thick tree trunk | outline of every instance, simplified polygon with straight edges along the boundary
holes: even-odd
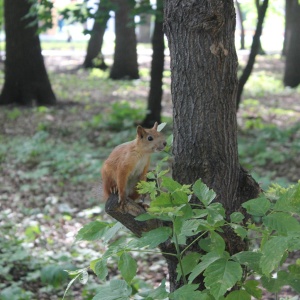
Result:
[[[164,58],[164,51],[165,47],[164,43],[163,22],[163,1],[157,1],[157,12],[152,40],[152,47],[153,51],[151,67],[151,74],[150,89],[148,99],[147,114],[142,126],[151,128],[155,122],[161,123],[161,104],[163,92],[162,86],[163,82]]]
[[[286,61],[284,77],[284,85],[289,86],[293,88],[298,86],[300,83],[300,5],[298,0],[294,0],[289,4],[291,5],[290,10],[290,20],[289,27],[290,37],[288,38],[288,42],[286,46]]]
[[[236,99],[237,105],[237,110],[239,107],[239,105],[241,101],[241,98],[244,86],[246,83],[251,74],[255,61],[256,56],[259,52],[260,46],[260,37],[262,33],[263,25],[263,23],[268,6],[268,4],[269,0],[264,0],[263,4],[260,7],[257,24],[256,30],[254,35],[248,60],[247,64],[239,80],[237,95]]]
[[[110,16],[109,13],[109,5],[108,1],[102,0],[99,4],[95,17],[95,21],[92,30],[90,39],[88,43],[87,51],[85,59],[83,64],[84,68],[92,68],[97,67],[105,70],[107,67],[104,61],[103,55],[101,54],[101,50],[103,42],[103,39],[106,28],[106,24]],[[100,64],[95,64],[93,60],[97,58],[102,60]]]
[[[258,184],[247,173],[240,165],[238,159],[236,113],[237,67],[237,58],[234,44],[235,14],[233,0],[222,1],[216,0],[189,1],[185,0],[179,1],[165,0],[165,32],[168,38],[171,58],[171,69],[174,128],[173,155],[174,153],[173,178],[181,183],[191,184],[200,178],[217,193],[217,201],[221,202],[225,208],[228,217],[233,211],[240,211],[242,202],[257,196],[260,191]],[[227,243],[227,249],[232,254],[247,248],[246,244],[230,231],[225,231],[224,236]],[[174,278],[173,270],[169,268],[170,278]]]
[[[37,105],[52,105],[56,103],[56,99],[51,87],[47,74],[41,52],[40,40],[37,34],[37,26],[27,26],[35,19],[23,17],[29,12],[31,3],[26,0],[5,0],[4,3],[6,42],[5,81],[0,100],[0,104],[9,104],[14,103],[22,105],[32,105],[35,100]]]
[[[130,10],[131,12],[133,2],[130,0],[114,0],[114,3],[116,3],[117,7],[115,14],[115,32],[116,36],[115,45],[114,62],[111,70],[110,77],[112,79],[139,79],[137,56],[137,50],[136,48],[137,44],[135,31],[135,27],[132,19],[129,18]]]

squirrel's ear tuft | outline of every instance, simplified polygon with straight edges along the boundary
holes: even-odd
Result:
[[[145,134],[145,131],[143,127],[139,125],[137,127],[137,135],[141,138],[143,138]]]
[[[153,129],[157,130],[158,124],[156,121],[153,127]]]

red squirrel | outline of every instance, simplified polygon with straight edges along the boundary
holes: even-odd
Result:
[[[137,133],[136,138],[132,141],[121,144],[114,149],[104,163],[101,171],[102,175],[103,193],[104,199],[107,200],[111,194],[118,193],[119,199],[118,201],[122,208],[124,208],[125,202],[127,197],[135,201],[139,196],[136,186],[139,181],[146,180],[146,174],[147,174],[150,162],[150,156],[152,153],[162,151],[165,147],[167,143],[163,135],[157,130],[158,125],[157,121],[151,129],[146,129],[141,126],[137,126]]]

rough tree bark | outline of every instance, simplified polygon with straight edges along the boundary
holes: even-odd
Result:
[[[200,178],[217,193],[217,201],[222,202],[228,217],[232,212],[241,210],[241,204],[247,200],[256,197],[261,190],[252,177],[239,165],[237,143],[236,106],[237,74],[237,58],[234,43],[235,21],[235,14],[233,0],[183,0],[179,1],[165,0],[165,30],[169,43],[171,62],[171,73],[174,126],[173,131],[174,136],[173,147],[174,160],[172,173],[175,180],[188,184],[193,183]],[[224,237],[227,243],[227,249],[231,254],[246,249],[246,244],[230,231],[224,230]],[[169,268],[170,278],[174,278],[173,270]],[[171,283],[171,289],[178,287],[177,283]]]
[[[5,72],[5,83],[0,98],[0,104],[10,104],[15,103],[21,105],[32,105],[35,100],[37,105],[53,105],[57,102],[51,87],[42,56],[39,37],[37,34],[37,25],[33,26],[27,26],[35,19],[32,17],[28,18],[24,18],[29,11],[31,4],[28,0],[4,0],[4,7],[5,28],[6,36],[6,49]]]
[[[161,123],[161,104],[163,92],[162,86],[163,82],[164,60],[164,48],[165,50],[163,27],[163,0],[157,2],[157,7],[155,23],[154,30],[152,38],[152,48],[153,50],[151,68],[151,74],[150,89],[148,99],[147,110],[147,114],[142,126],[152,128],[155,122]]]
[[[265,17],[268,6],[269,0],[264,0],[263,4],[260,7],[256,29],[253,39],[249,56],[247,64],[239,80],[237,95],[236,99],[237,107],[238,110],[239,106],[239,105],[241,101],[241,98],[244,86],[246,83],[251,74],[255,61],[256,56],[259,52],[261,46],[260,45],[260,37],[262,33],[263,26],[263,22]]]
[[[288,31],[289,36],[287,36],[288,40],[287,41],[285,52],[286,56],[286,60],[284,76],[284,85],[289,86],[293,88],[298,86],[300,83],[300,23],[300,3],[296,0],[290,0],[289,3],[289,12],[286,16],[290,18],[287,22],[289,26]]]
[[[110,17],[109,13],[110,5],[108,0],[103,0],[99,3],[97,11],[95,15],[95,21],[92,30],[90,39],[88,43],[87,51],[85,59],[83,64],[84,68],[92,68],[97,67],[105,70],[107,67],[104,61],[103,54],[102,56],[101,50],[103,42],[103,39],[106,28],[106,23]],[[102,59],[101,64],[95,66],[94,59],[98,58]]]
[[[113,2],[117,7],[115,14],[115,32],[116,36],[115,45],[114,62],[110,74],[111,79],[139,79],[137,56],[137,50],[136,48],[137,44],[135,31],[135,27],[132,19],[130,19],[129,14],[133,6],[134,2],[130,0],[114,0]]]

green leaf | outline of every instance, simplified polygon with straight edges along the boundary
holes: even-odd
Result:
[[[200,179],[196,181],[193,186],[193,191],[196,196],[204,205],[205,206],[207,206],[215,199],[216,195],[214,191],[208,188],[206,184],[203,183],[201,179]]]
[[[198,228],[200,224],[200,223],[198,219],[190,219],[192,220],[187,220],[183,221],[181,229],[181,231],[177,233],[180,234],[187,236],[191,236],[195,235],[199,233]]]
[[[119,222],[118,222],[112,226],[112,227],[107,230],[103,236],[103,240],[106,244],[108,242],[113,238],[114,238],[119,231],[125,227]]]
[[[162,282],[159,287],[153,290],[147,291],[149,292],[144,292],[139,295],[143,297],[143,299],[151,300],[149,299],[158,300],[162,300],[167,299],[169,294],[166,290],[165,279],[163,279]]]
[[[204,218],[208,214],[206,209],[193,209],[193,218]]]
[[[300,182],[296,185],[292,186],[287,190],[281,194],[279,198],[276,202],[274,206],[274,210],[287,212],[296,213],[294,212],[300,213]]]
[[[160,244],[164,242],[170,237],[172,233],[172,229],[169,227],[160,227],[145,233],[143,235],[138,241],[139,248],[140,247],[150,246],[148,247],[150,248],[154,248],[158,246]]]
[[[110,281],[109,285],[100,286],[97,290],[97,294],[93,297],[93,300],[129,300],[129,298],[132,292],[132,288],[131,287],[127,285],[126,281],[122,280],[115,279]]]
[[[225,222],[224,217],[225,219],[225,211],[221,203],[213,203],[207,207],[208,216],[207,217],[207,221],[210,225],[217,226],[222,226]]]
[[[235,233],[243,239],[247,237],[248,233],[248,232],[243,226],[236,224],[230,224],[230,225],[234,230]]]
[[[231,214],[230,217],[231,222],[236,223],[241,223],[245,217],[244,216],[242,213],[239,212],[235,212]]]
[[[206,238],[202,238],[199,242],[199,245],[204,251],[209,252],[217,252],[221,254],[222,254],[225,248],[225,243],[223,239],[219,234],[214,231],[210,231],[210,236]]]
[[[150,213],[145,213],[143,214],[142,214],[136,217],[135,220],[140,221],[145,221],[155,219],[157,219],[157,216],[149,214]]]
[[[228,300],[251,300],[251,296],[247,291],[243,290],[237,290],[239,291],[234,291],[229,293],[225,299]]]
[[[76,237],[76,241],[86,240],[88,241],[92,241],[97,240],[103,237],[105,230],[109,228],[109,223],[97,221],[94,221],[89,223],[79,230],[79,231]]]
[[[299,232],[300,230],[300,223],[293,217],[290,214],[282,212],[276,212],[278,213],[273,213],[268,215],[263,218],[263,222],[265,226],[271,230],[276,230],[279,234],[284,235],[289,235],[289,233],[295,232]]]
[[[266,276],[262,276],[260,280],[262,284],[262,286],[270,292],[272,293],[276,293],[280,292],[282,286],[283,286],[288,283],[284,280],[277,278],[270,278]]]
[[[189,277],[189,283],[193,283],[191,282],[199,275],[211,264],[222,257],[219,253],[214,252],[210,252],[205,255],[201,257],[201,262],[193,268],[191,273]]]
[[[259,283],[258,281],[254,280],[249,280],[244,283],[244,287],[245,289],[249,294],[257,299],[261,299],[262,297],[262,290],[258,287]]]
[[[183,257],[182,262],[182,264],[185,277],[186,276],[192,271],[195,265],[197,265],[201,257],[201,254],[194,252],[192,252]],[[177,276],[177,281],[179,281],[179,280],[182,275],[180,265],[179,267],[179,263],[176,270],[178,275]]]
[[[163,192],[158,196],[154,199],[154,200],[150,202],[150,208],[157,207],[166,207],[173,206],[173,203],[172,203],[170,194]]]
[[[151,200],[154,200],[157,193],[156,181],[147,181],[149,182],[144,181],[140,181],[137,185],[138,191],[141,194],[145,194],[149,193],[150,195]]]
[[[232,256],[232,259],[254,271],[258,273],[262,272],[261,271],[259,262],[262,256],[263,255],[259,252],[247,251],[242,251]]]
[[[165,176],[162,179],[162,187],[166,188],[169,192],[172,192],[170,193],[177,191],[175,190],[180,190],[182,186],[181,184],[169,177]]]
[[[267,241],[264,245],[262,250],[262,254],[263,254],[260,260],[260,263],[263,274],[267,276],[276,268],[277,268],[283,256],[288,248],[288,238],[280,236],[276,237],[274,237]]]
[[[28,227],[27,227],[25,231],[26,238],[30,241],[34,241],[41,233],[41,231],[39,225],[33,225]]]
[[[178,206],[183,204],[187,204],[188,202],[188,196],[185,192],[178,190],[180,191],[176,191],[172,193],[172,204]]]
[[[270,208],[271,205],[269,200],[263,195],[262,194],[259,198],[253,199],[243,203],[242,206],[243,207],[245,208],[250,215],[257,216],[263,216],[267,213]]]
[[[88,280],[89,276],[87,270],[86,270],[82,272],[79,277],[79,280],[81,284],[86,284]]]
[[[291,251],[295,251],[300,250],[300,234],[298,233],[299,234],[292,237],[289,237],[288,246],[288,250]]]
[[[242,269],[239,263],[231,261],[222,258],[215,261],[207,267],[204,273],[205,278],[204,280],[206,288],[208,288],[211,294],[217,299],[225,294],[227,290],[235,285],[237,281],[241,279],[242,275]]]
[[[197,284],[187,284],[189,285],[185,285],[176,290],[175,292],[171,293],[169,299],[176,300],[187,300],[185,299],[193,300],[197,300],[201,299],[201,292],[197,290],[199,285]]]
[[[94,272],[100,280],[105,280],[108,274],[107,263],[106,259],[95,259],[97,260],[93,260],[90,264],[90,267]]]
[[[136,274],[137,268],[137,264],[135,260],[131,257],[131,255],[126,252],[124,252],[121,256],[118,263],[118,267],[123,277],[129,285],[130,283]]]
[[[289,272],[290,272],[287,279],[288,283],[296,292],[300,293],[300,265],[298,264],[294,265],[290,265],[288,268]]]
[[[183,219],[183,220],[192,218],[193,214],[193,210],[191,206],[189,205],[191,204],[187,204],[183,206],[180,210],[181,213],[182,211],[183,215],[182,214],[181,219]]]
[[[211,243],[210,247],[212,250],[213,251],[220,254],[221,256],[225,249],[225,242],[223,238],[217,233],[213,231],[211,232],[210,233]]]

